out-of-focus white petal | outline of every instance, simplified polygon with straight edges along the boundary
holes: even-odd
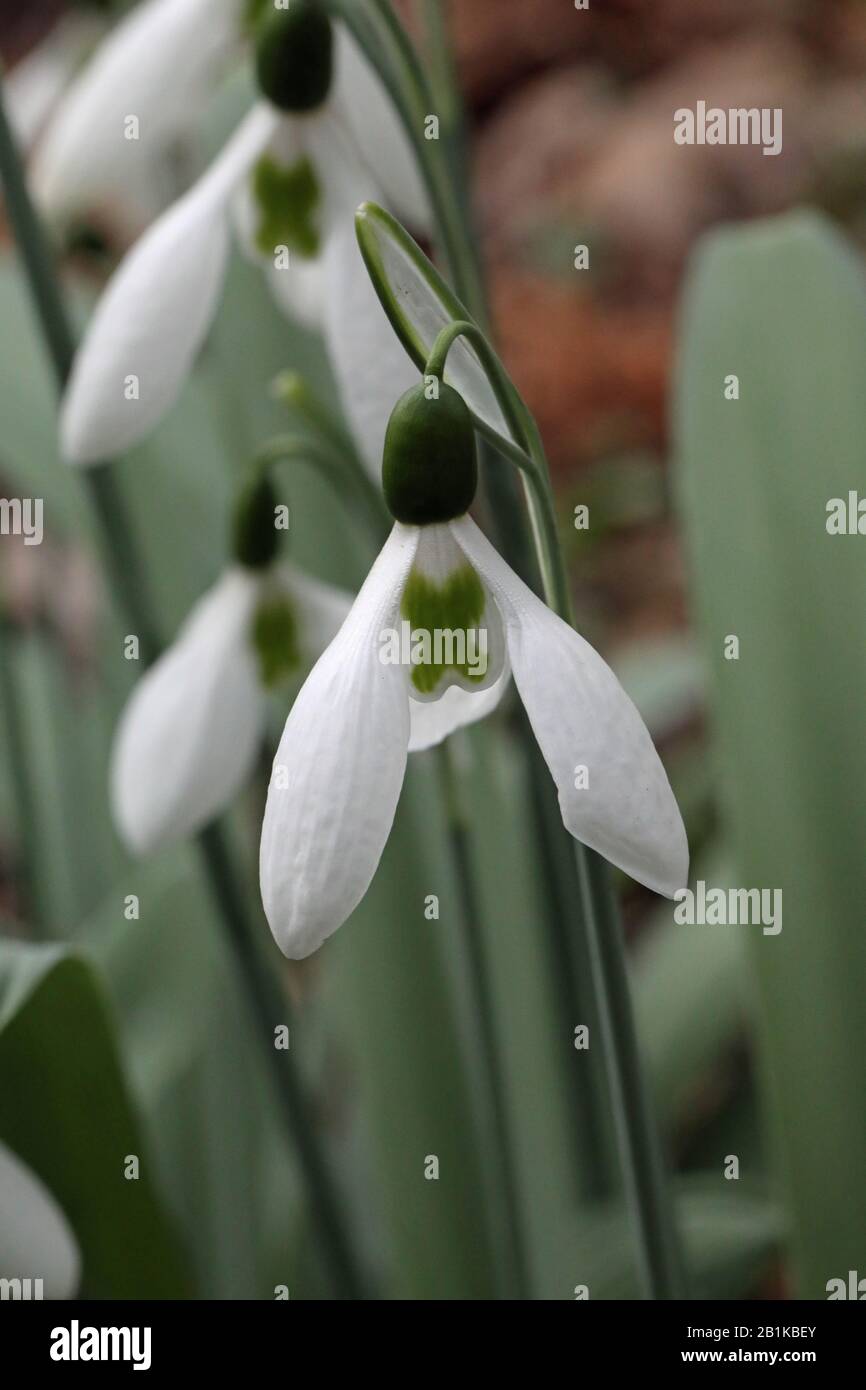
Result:
[[[153,225],[123,260],[103,293],[77,355],[62,406],[60,427],[62,455],[70,462],[88,464],[125,449],[144,438],[176,400],[213,317],[224,276],[229,240],[225,203],[236,184],[267,141],[279,116],[264,104],[254,109],[201,181]]]
[[[337,636],[353,605],[354,596],[346,591],[312,577],[291,564],[283,562],[275,572],[275,577],[289,596],[299,624],[299,639],[301,651],[306,662],[312,664]]]
[[[259,589],[257,576],[234,567],[196,605],[174,643],[140,679],[123,713],[114,746],[110,776],[112,809],[116,823],[126,843],[140,855],[198,830],[228,805],[252,769],[265,720],[265,702],[249,634]]]
[[[321,255],[307,258],[290,251],[289,266],[277,266],[274,254],[265,254],[256,242],[262,214],[256,201],[252,175],[242,181],[233,200],[233,214],[238,240],[245,255],[264,270],[270,290],[279,308],[290,318],[311,329],[322,330],[324,311],[323,265]],[[306,150],[301,136],[302,122],[285,118],[281,121],[263,153],[284,168],[290,167],[304,157]],[[316,221],[325,218],[323,207]]]
[[[687,883],[688,847],[683,823],[665,772],[643,720],[605,662],[579,635],[535,596],[502,559],[469,517],[451,523],[452,534],[489,584],[505,621],[509,655],[516,683],[540,747],[557,786],[562,817],[569,832],[651,889],[669,896]],[[588,786],[580,786],[582,767],[588,773]]]
[[[303,958],[318,948],[346,919],[364,895],[372,879],[391,829],[405,770],[409,732],[409,715],[406,667],[382,663],[380,633],[394,625],[402,590],[418,545],[418,530],[396,524],[359,594],[347,620],[306,681],[288,717],[273,766],[262,833],[260,867],[262,899],[271,929],[281,950],[291,958]]]
[[[512,676],[507,661],[499,676],[491,686],[478,692],[471,692],[455,685],[451,686],[436,700],[422,702],[410,697],[410,729],[409,752],[417,752],[436,746],[458,729],[481,720],[498,706]]]
[[[398,398],[419,380],[419,374],[397,337],[372,286],[356,240],[353,213],[350,208],[335,216],[324,250],[325,286],[325,337],[343,406],[362,459],[373,477],[380,477],[384,438],[390,414]]]
[[[389,96],[348,30],[341,24],[335,27],[336,72],[330,104],[339,114],[355,142],[376,183],[384,192],[386,204],[400,219],[420,231],[429,230],[431,222],[429,201],[411,143]]]
[[[13,68],[4,81],[4,97],[8,116],[19,147],[28,150],[60,99],[81,59],[103,30],[103,24],[94,14],[70,13],[60,18],[46,37]]]
[[[76,1294],[80,1276],[80,1255],[77,1243],[64,1214],[54,1198],[38,1176],[0,1141],[0,1278],[42,1280],[42,1295],[49,1299],[70,1299]]]
[[[150,182],[152,167],[173,141],[194,127],[219,66],[239,37],[243,0],[147,0],[116,25],[64,98],[42,139],[33,165],[32,184],[37,201],[48,215],[66,217],[115,195],[118,188],[134,187],[143,176]],[[138,118],[139,139],[129,139],[126,135],[128,117]]]

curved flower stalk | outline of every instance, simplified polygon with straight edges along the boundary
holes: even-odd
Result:
[[[262,833],[260,864],[262,897],[272,932],[285,955],[300,959],[313,951],[341,925],[366,893],[389,835],[406,768],[415,708],[437,710],[428,729],[430,743],[493,707],[508,681],[509,667],[558,792],[562,820],[572,835],[654,890],[670,896],[687,881],[688,847],[679,811],[649,734],[634,706],[600,656],[518,578],[467,514],[477,483],[472,420],[462,398],[444,383],[431,401],[418,386],[399,402],[389,423],[382,477],[395,525],[337,636],[312,670],[289,715],[273,766]]]
[[[350,35],[339,26],[334,29],[313,4],[299,2],[288,12],[274,13],[264,21],[257,48],[257,70],[264,95],[201,179],[149,229],[119,266],[98,305],[75,362],[61,413],[61,446],[69,462],[87,464],[133,445],[148,433],[176,400],[216,312],[229,251],[230,224],[234,219],[246,251],[262,263],[281,307],[324,332],[350,424],[369,467],[378,467],[390,401],[413,377],[411,366],[394,336],[366,275],[354,235],[353,212],[358,201],[378,189],[418,225],[426,220],[426,201],[408,144],[384,93]],[[278,32],[293,17],[298,25],[308,13],[323,30],[305,38],[311,58],[286,64],[298,34]],[[303,87],[316,63],[322,70],[319,83],[309,92]],[[276,47],[282,62],[269,59]]]
[[[125,709],[115,739],[110,772],[111,803],[115,822],[125,842],[135,853],[144,854],[201,829],[230,804],[251,775],[266,729],[269,688],[294,687],[337,633],[351,606],[351,596],[306,574],[288,563],[272,563],[276,535],[268,488],[252,502],[271,532],[251,550],[239,547],[240,557],[196,604],[175,641],[139,681]]]
[[[52,1195],[33,1171],[0,1140],[0,1278],[42,1280],[42,1296],[52,1299],[69,1299],[75,1295],[80,1280],[81,1260],[76,1240],[63,1213]]]

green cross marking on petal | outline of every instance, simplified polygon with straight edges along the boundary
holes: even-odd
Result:
[[[305,156],[289,167],[282,166],[266,154],[255,165],[252,184],[254,200],[261,215],[255,238],[256,247],[266,256],[273,256],[276,247],[283,245],[308,260],[319,252],[320,238],[314,219],[321,197],[320,186],[311,161]]]
[[[264,598],[257,609],[253,620],[252,641],[258,659],[260,675],[265,687],[272,688],[296,670],[301,660],[296,616],[289,600],[283,595]]]
[[[413,635],[426,632],[430,637],[431,651],[435,651],[434,632],[467,632],[479,627],[486,603],[484,589],[474,569],[468,564],[454,571],[441,586],[415,570],[410,574],[402,596],[401,611],[404,618],[409,621]],[[470,671],[468,662],[437,664],[432,661],[412,666],[411,681],[420,693],[429,694],[435,690],[446,670],[453,669],[470,681],[482,681],[485,675]]]

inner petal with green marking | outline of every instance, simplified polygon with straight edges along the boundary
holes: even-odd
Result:
[[[254,614],[251,637],[258,662],[261,681],[266,688],[273,688],[294,673],[300,665],[301,659],[297,617],[289,599],[284,594],[272,594],[262,598]]]
[[[265,255],[272,258],[277,247],[284,246],[305,260],[317,255],[320,248],[320,237],[317,225],[317,216],[321,200],[321,188],[311,161],[305,155],[289,166],[282,165],[269,154],[261,157],[253,170],[252,183],[253,199],[258,215],[255,237],[256,248]]]
[[[408,640],[412,694],[419,699],[436,699],[453,683],[471,691],[487,688],[501,671],[504,647],[499,616],[473,566],[467,560],[444,524],[422,528],[421,544],[401,598],[400,614]]]

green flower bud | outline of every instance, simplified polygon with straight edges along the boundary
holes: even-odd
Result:
[[[260,22],[256,35],[255,62],[258,84],[262,93],[272,104],[285,111],[298,113],[309,112],[324,103],[331,86],[333,59],[332,29],[327,15],[314,0],[292,0],[288,9],[274,9]]]
[[[280,537],[275,522],[277,498],[268,479],[254,478],[241,488],[236,501],[232,524],[233,553],[238,563],[250,569],[265,569],[272,563],[277,552]]]
[[[428,397],[424,383],[410,389],[397,403],[390,417],[384,444],[382,478],[385,501],[394,518],[407,524],[424,525],[451,520],[465,513],[473,501],[477,486],[477,464],[473,422],[468,408],[456,390],[440,381],[438,398]]]

